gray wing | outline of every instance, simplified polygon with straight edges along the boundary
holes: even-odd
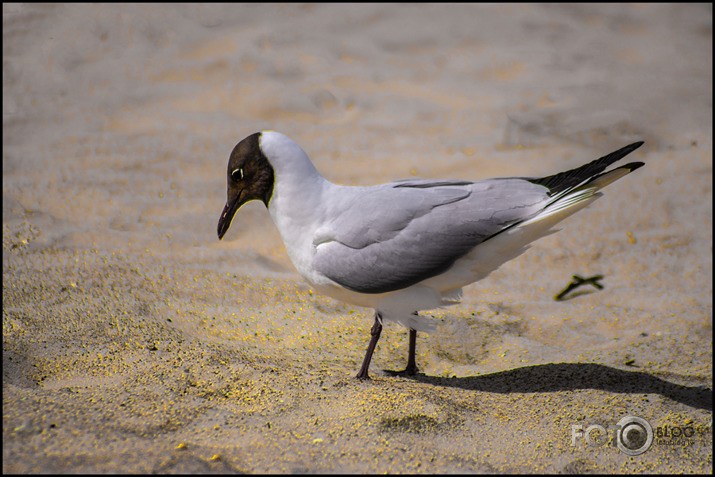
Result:
[[[333,217],[319,232],[314,242],[316,248],[312,264],[316,270],[348,289],[363,293],[383,293],[404,288],[448,270],[456,260],[466,254],[478,244],[512,224],[530,217],[540,210],[548,198],[546,188],[521,179],[490,179],[476,182],[454,181],[406,180],[377,186],[353,189],[359,191],[347,203],[335,205],[329,215]]]

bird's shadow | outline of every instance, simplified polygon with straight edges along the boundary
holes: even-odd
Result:
[[[694,408],[712,410],[712,390],[706,386],[697,386],[691,387],[675,384],[643,372],[623,370],[595,363],[557,363],[530,366],[473,377],[451,378],[427,376],[419,373],[411,378],[417,381],[443,386],[460,388],[470,390],[497,393],[523,393],[569,391],[584,389],[594,389],[617,393],[646,394],[657,394],[672,400]]]

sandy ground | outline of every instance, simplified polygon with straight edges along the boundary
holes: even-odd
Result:
[[[115,5],[3,5],[3,472],[712,472],[712,7],[708,5]],[[564,230],[537,243],[529,252],[466,290],[463,305],[428,313],[442,326],[417,340],[420,375],[413,379],[389,376],[383,370],[405,367],[406,330],[388,324],[375,354],[369,383],[354,379],[368,341],[372,313],[319,296],[298,276],[262,203],[243,207],[223,241],[216,240],[216,225],[225,200],[225,169],[229,152],[240,139],[263,128],[281,131],[300,143],[326,177],[341,184],[367,185],[407,177],[482,179],[497,176],[541,176],[572,168],[639,139],[647,143],[628,159],[645,161],[647,166],[610,186],[602,199],[564,222]],[[602,446],[590,446],[571,426],[615,425],[627,414],[648,420],[657,439],[648,451],[635,457],[619,452],[613,439]],[[571,300],[553,301],[574,275],[603,275],[603,290],[582,288]]]

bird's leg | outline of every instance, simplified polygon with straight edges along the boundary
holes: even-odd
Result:
[[[372,356],[382,330],[382,318],[377,310],[375,313],[375,321],[371,329],[371,339],[360,370],[356,377],[359,379],[369,379],[368,371]]]
[[[412,376],[418,373],[418,369],[416,363],[416,344],[417,332],[415,329],[409,328],[409,338],[408,359],[406,368],[402,371],[385,371],[391,375],[403,375]],[[417,311],[412,314],[417,315]]]
[[[409,346],[408,359],[407,366],[403,374],[410,375],[415,375],[418,370],[416,363],[416,343],[417,331],[413,329],[409,329]]]

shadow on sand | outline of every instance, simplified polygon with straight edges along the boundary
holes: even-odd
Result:
[[[538,392],[550,392],[585,389],[596,389],[616,393],[647,394],[657,394],[690,407],[712,411],[712,390],[706,386],[697,386],[691,387],[675,384],[643,372],[622,370],[594,363],[558,363],[530,366],[474,377],[453,378],[435,377],[418,374],[412,378],[418,381],[449,387],[454,387],[484,392],[501,393],[519,392],[523,393]]]

